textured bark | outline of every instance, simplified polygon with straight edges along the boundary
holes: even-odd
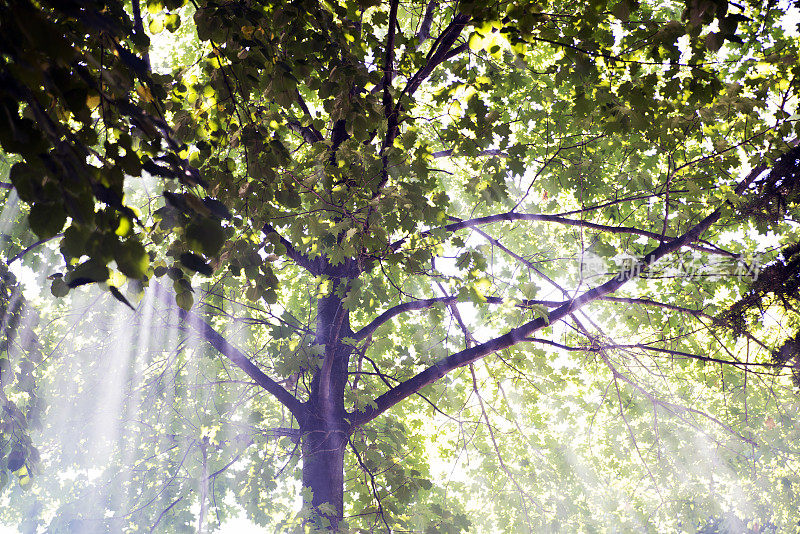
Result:
[[[341,343],[341,338],[352,336],[349,321],[349,314],[335,293],[317,300],[316,336],[315,343],[323,349],[323,363],[312,379],[310,398],[304,406],[304,414],[301,422],[303,462],[303,487],[312,490],[312,506],[317,526],[337,531],[343,516],[344,454],[350,430],[350,427],[345,418],[344,396],[349,360],[352,348]],[[338,279],[338,284],[346,284],[348,279]]]
[[[302,440],[303,466],[303,486],[313,491],[311,504],[314,511],[314,520],[320,528],[329,528],[334,531],[338,530],[343,514],[344,460],[344,454],[349,431],[344,419],[337,421],[314,418],[308,423],[319,425],[305,431]]]

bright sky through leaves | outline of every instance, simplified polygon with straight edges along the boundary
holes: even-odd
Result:
[[[797,409],[800,380],[800,161],[798,105],[800,41],[786,4],[719,0],[551,2],[349,0],[280,2],[151,0],[88,2],[0,1],[0,301],[3,335],[0,341],[0,522],[58,532],[209,532],[244,524],[281,532],[338,532],[789,531],[800,507]]]

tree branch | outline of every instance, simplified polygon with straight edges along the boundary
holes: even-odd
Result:
[[[302,405],[299,401],[279,384],[270,378],[262,371],[241,351],[230,343],[209,324],[203,319],[194,313],[183,309],[178,306],[173,295],[156,282],[150,281],[156,296],[167,305],[176,307],[180,318],[221,354],[242,370],[260,386],[271,394],[293,414],[298,420],[301,413]]]
[[[467,42],[453,48],[444,55],[442,62],[446,61],[456,56],[465,51],[469,48]]]
[[[498,149],[487,149],[478,153],[478,156],[488,156],[509,157],[507,154]],[[431,154],[431,157],[436,158],[448,157],[453,155],[454,149],[448,149],[446,150],[438,151]]]
[[[265,223],[261,230],[265,234],[275,233],[279,238],[280,243],[286,248],[288,256],[296,263],[308,271],[312,274],[317,275],[321,274],[320,266],[309,258],[294,248],[292,244],[275,230],[269,223]]]
[[[265,223],[261,231],[266,234],[274,233],[278,235],[279,241],[286,249],[288,257],[311,274],[316,276],[324,274],[333,278],[354,278],[362,271],[364,267],[359,265],[355,259],[349,258],[342,263],[338,264],[331,264],[327,257],[321,255],[314,259],[310,258],[296,249],[290,242],[276,231],[269,223]]]
[[[636,349],[660,353],[675,357],[713,363],[723,364],[746,368],[751,367],[767,367],[771,368],[780,367],[791,367],[791,365],[778,365],[767,362],[746,362],[735,360],[728,360],[689,353],[681,351],[656,347],[646,344],[612,344],[577,346],[570,346],[547,339],[530,337],[526,341],[544,344],[552,346],[568,352],[597,352],[605,350],[629,350]]]
[[[7,261],[5,265],[11,265],[15,261],[21,258],[30,251],[35,248],[49,241],[54,239],[63,237],[64,233],[60,233],[50,238],[38,241],[30,245]]]
[[[360,341],[368,337],[380,326],[394,317],[408,311],[420,310],[429,308],[439,303],[447,303],[448,301],[455,300],[456,297],[439,297],[435,298],[413,301],[400,304],[388,309],[357,332],[353,334],[353,338]]]
[[[415,73],[401,93],[398,102],[405,94],[412,95],[425,79],[431,74],[435,67],[468,49],[468,45],[464,44],[451,48],[466,24],[469,20],[468,16],[459,13],[448,26],[439,36],[434,43],[428,53],[425,64]],[[376,94],[384,89],[384,82],[382,79],[377,85],[370,90],[370,93]]]
[[[739,367],[740,366],[746,369],[749,367],[767,367],[771,368],[782,367],[791,367],[792,365],[778,365],[768,362],[746,362],[735,360],[726,360],[719,358],[698,355],[675,350],[661,348],[643,344],[634,344],[630,345],[612,345],[602,348],[615,349],[637,349],[655,352],[675,357],[698,360],[699,361],[723,364],[731,365]]]
[[[420,28],[416,36],[418,41],[417,50],[421,47],[424,42],[430,38],[430,29],[435,11],[439,8],[439,3],[435,0],[431,0],[426,7],[426,9],[420,25]]]
[[[660,243],[662,242],[662,234],[632,227],[614,226],[599,224],[580,219],[572,219],[554,215],[517,213],[510,212],[466,220],[459,220],[454,223],[444,226],[445,229],[452,231],[498,222],[527,221],[551,222],[571,226],[576,226],[609,233],[620,234],[624,233],[648,237]],[[730,254],[691,243],[688,247],[711,254],[731,255]]]
[[[464,14],[458,13],[432,46],[431,50],[429,51],[425,65],[419,69],[409,81],[404,89],[403,94],[412,95],[439,64],[453,56],[449,54],[453,45],[463,29],[469,21],[470,17]]]
[[[383,79],[383,102],[385,117],[389,120],[394,112],[390,91],[393,74],[394,51],[396,24],[399,0],[391,0],[389,19],[387,33],[387,40],[384,60]],[[391,134],[387,131],[387,137]]]
[[[441,228],[451,231],[455,231],[467,228],[475,229],[479,226],[500,222],[529,221],[540,222],[550,222],[572,226],[576,226],[609,233],[640,235],[661,242],[661,234],[632,227],[619,227],[600,224],[578,219],[570,219],[562,216],[541,214],[531,214],[508,212],[472,219],[460,220],[453,217],[456,221]],[[691,242],[688,247],[706,253],[727,256],[735,256],[735,254],[719,249],[708,248]],[[393,251],[399,249],[407,239],[403,238],[390,245]],[[419,234],[422,236],[429,235],[432,231],[426,231]]]
[[[323,135],[313,125],[303,126],[298,122],[293,121],[298,126],[305,140],[310,143],[323,141]],[[296,88],[296,98],[299,105],[305,115],[311,117],[311,113],[307,105],[300,92]],[[292,126],[290,123],[290,129]]]
[[[147,37],[143,27],[143,20],[141,14],[140,4],[139,0],[132,0],[132,9],[134,20],[134,31],[138,38],[146,39]],[[143,59],[146,64],[148,72],[151,67],[149,55],[146,51],[143,54]]]
[[[155,522],[152,526],[150,530],[151,533],[154,532],[157,526],[166,514],[175,506],[182,501],[184,497],[180,497],[173,501],[168,507],[161,511]]]
[[[651,299],[643,298],[615,297],[606,296],[599,299],[604,301],[628,304],[640,305],[658,307],[691,315],[695,317],[700,317],[711,318],[711,316],[707,315],[704,311],[656,301]]]
[[[406,312],[427,309],[439,303],[450,305],[458,300],[458,296],[446,296],[403,303],[396,305],[382,313],[357,332],[353,334],[352,338],[358,341],[362,340],[373,334],[378,327],[390,320],[396,316]],[[563,305],[566,301],[554,301],[526,299],[518,302],[518,307],[529,307],[534,305],[552,307],[557,307]],[[505,300],[500,297],[486,297],[486,302],[492,304],[502,304]]]
[[[322,141],[323,139],[322,135],[317,130],[312,127],[303,126],[298,120],[289,120],[286,124],[289,129],[296,133],[300,134],[305,142],[311,144]]]
[[[587,291],[550,312],[547,318],[539,317],[507,332],[503,335],[445,357],[411,378],[402,382],[375,399],[375,404],[365,407],[364,411],[351,414],[350,419],[354,427],[367,423],[410,395],[441,378],[454,369],[464,366],[488,355],[525,341],[535,332],[562,319],[587,304],[616,291],[630,280],[635,278],[661,258],[693,242],[719,220],[722,214],[721,206],[681,236],[663,243],[644,256],[635,268],[623,270],[606,282]],[[737,194],[741,194],[758,175],[754,170],[736,189]]]
[[[357,461],[362,469],[369,477],[373,496],[378,506],[377,515],[379,515],[387,529],[387,532],[392,532],[386,520],[384,511],[373,473],[370,471],[364,463],[355,445],[348,436],[348,442],[356,457]]]
[[[478,400],[480,408],[492,445],[501,468],[516,487],[521,496],[527,498],[529,502],[536,504],[540,511],[542,510],[534,498],[524,490],[505,463],[496,439],[494,431],[485,408],[478,384],[476,375],[474,370],[474,366],[470,365],[471,379],[472,377],[473,392]],[[534,531],[531,527],[527,505],[523,509],[529,531]]]
[[[397,15],[399,0],[392,0],[390,8],[384,64],[384,70],[382,82],[383,90],[382,102],[387,123],[387,131],[381,149],[381,180],[375,192],[376,195],[388,181],[388,150],[393,144],[399,132],[398,115],[400,104],[395,105],[392,100],[391,93],[391,85],[393,77],[394,50]]]

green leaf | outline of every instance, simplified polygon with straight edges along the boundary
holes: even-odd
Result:
[[[66,275],[65,281],[70,288],[72,288],[90,283],[106,281],[109,276],[109,272],[107,266],[95,259],[89,259],[75,268]]]
[[[213,273],[212,267],[205,262],[201,257],[193,253],[182,253],[179,258],[182,265],[191,270],[210,277]]]
[[[535,304],[530,306],[530,308],[536,318],[540,318],[544,319],[546,325],[550,324],[549,312],[548,308],[543,305],[539,304]]]
[[[47,240],[57,235],[62,229],[66,222],[67,216],[61,204],[50,202],[40,202],[35,203],[31,208],[28,218],[28,221],[32,231],[42,240]]]
[[[164,27],[164,22],[162,18],[155,18],[150,21],[149,26],[149,30],[151,34],[157,34],[163,31]]]
[[[278,296],[275,290],[271,289],[269,289],[265,291],[264,296],[264,300],[269,304],[276,304],[278,301]]]
[[[51,294],[56,297],[59,298],[63,297],[67,295],[69,291],[69,287],[62,277],[58,277],[53,280],[51,284]]]
[[[218,220],[197,216],[195,220],[186,227],[186,238],[190,247],[194,250],[207,256],[215,256],[222,247],[226,240],[226,235]]]
[[[115,299],[129,307],[130,309],[135,311],[135,309],[123,294],[119,290],[116,286],[109,286],[109,290]]]
[[[9,174],[10,180],[14,186],[20,199],[26,202],[32,203],[37,200],[41,186],[43,175],[43,169],[40,169],[35,166],[25,162],[17,162],[12,167]]]
[[[203,202],[207,209],[215,216],[221,219],[229,220],[232,218],[232,214],[225,204],[215,199],[208,197],[204,197]]]
[[[25,462],[25,456],[23,451],[18,449],[14,449],[8,456],[7,461],[7,469],[12,472],[16,472],[24,466]]]
[[[118,268],[125,276],[136,279],[140,279],[144,278],[149,267],[150,259],[143,245],[137,240],[131,239],[118,244],[116,248],[114,257]]]
[[[180,292],[175,295],[176,302],[179,307],[185,310],[190,310],[193,304],[194,299],[192,293],[188,291],[183,291],[185,292]]]

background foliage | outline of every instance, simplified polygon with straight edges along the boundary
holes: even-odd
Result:
[[[0,141],[3,151],[3,342],[1,346],[3,515],[29,531],[211,531],[242,508],[253,522],[283,530],[308,528],[309,508],[301,508],[300,421],[281,392],[313,405],[327,360],[342,366],[341,400],[352,428],[345,459],[344,526],[355,531],[789,531],[796,529],[798,325],[797,311],[797,32],[785,22],[785,5],[700,0],[681,2],[344,2],[152,1],[0,2]],[[335,302],[346,318],[346,335],[321,342],[323,302]],[[36,280],[28,306],[12,271]]]

